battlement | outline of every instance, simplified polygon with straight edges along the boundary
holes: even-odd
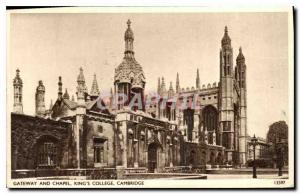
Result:
[[[203,84],[201,90],[207,90],[215,88],[218,88],[218,86],[217,82],[215,82],[211,84],[209,82],[206,87],[205,84]]]
[[[208,83],[207,85],[203,84],[202,87],[197,89],[198,88],[193,87],[189,88],[191,87],[182,88],[179,93],[197,93],[195,92],[200,93],[198,92],[202,93],[200,92],[205,91],[207,92],[212,91],[212,92],[219,88],[219,84],[218,86],[217,82],[213,82],[215,83],[210,84],[212,83]]]

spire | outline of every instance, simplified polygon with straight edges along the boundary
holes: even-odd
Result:
[[[164,77],[162,77],[161,88],[161,92],[162,92],[166,89],[165,84]]]
[[[53,102],[51,98],[49,109],[50,110],[52,110],[53,106]]]
[[[172,97],[174,94],[173,85],[172,87],[172,82],[170,82],[169,90],[168,95],[170,97]]]
[[[124,51],[125,56],[123,57],[128,58],[134,58],[134,54],[133,47],[134,36],[133,32],[131,28],[131,22],[128,18],[127,25],[127,31],[126,29],[124,37],[125,43],[125,53]]]
[[[111,86],[110,93],[110,107],[114,106],[113,105],[114,97],[113,91],[113,89]]]
[[[220,66],[221,64],[220,71],[220,75],[226,77],[232,77],[233,75],[233,62],[232,57],[233,53],[231,45],[231,40],[228,34],[228,30],[226,25],[224,35],[221,42],[222,46],[222,47],[220,51]]]
[[[113,96],[113,89],[111,87],[110,94],[112,98]]]
[[[63,95],[63,99],[68,99],[69,101],[70,97],[68,93],[67,88],[65,88],[65,93]]]
[[[237,64],[240,64],[245,62],[245,58],[242,52],[242,47],[239,48],[239,53],[236,60]]]
[[[180,91],[180,86],[179,79],[179,75],[177,72],[176,83],[176,93],[179,93]]]
[[[126,29],[124,37],[125,41],[129,39],[134,40],[134,36],[133,32],[131,28],[131,23],[130,19],[128,19],[127,24],[127,31]]]
[[[225,26],[224,35],[221,42],[222,46],[222,48],[230,48],[231,46],[231,40],[228,34],[228,30],[227,26]]]
[[[170,82],[169,91],[172,90],[170,91],[175,91],[173,89],[172,82]]]
[[[98,97],[100,93],[99,91],[98,82],[97,84],[96,74],[94,74],[94,77],[91,90],[90,94],[91,96],[95,96]]]
[[[79,76],[78,74],[77,80],[78,84],[81,83],[85,83],[85,79],[83,74],[83,70],[81,66],[79,70],[80,70]]]
[[[160,76],[158,79],[157,93],[158,94],[160,94],[161,85],[160,80]]]
[[[197,68],[196,82],[196,89],[200,89],[200,82],[199,69]]]
[[[240,88],[246,88],[246,71],[245,58],[242,52],[242,48],[240,46],[239,51],[239,53],[236,59],[236,78],[238,81]]]
[[[62,93],[63,95],[62,90],[62,78],[63,77],[59,76],[58,89],[58,99],[61,100],[62,98]]]

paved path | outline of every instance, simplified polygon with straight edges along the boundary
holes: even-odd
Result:
[[[247,174],[205,174],[207,177],[207,179],[252,179],[252,173],[251,175]],[[284,175],[280,177],[276,174],[267,174],[265,175],[257,175],[257,178],[260,179],[286,179],[288,178],[288,174],[282,174]]]

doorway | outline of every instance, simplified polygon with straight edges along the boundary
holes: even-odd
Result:
[[[158,150],[158,145],[154,143],[151,143],[148,147],[148,172],[150,173],[154,173],[157,168]]]

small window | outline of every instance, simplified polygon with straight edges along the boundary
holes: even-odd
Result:
[[[97,163],[104,163],[104,150],[103,145],[95,145],[94,148],[94,162]]]
[[[106,139],[100,138],[94,138],[94,163],[104,163],[104,154],[105,154],[104,150],[104,146]]]
[[[202,98],[202,100],[205,100],[205,98]]]
[[[208,97],[209,101],[211,98],[212,97]]]
[[[230,75],[231,74],[230,70],[230,66],[227,66],[227,75]]]
[[[100,126],[98,126],[98,131],[99,133],[103,133],[103,128],[100,124]]]
[[[214,99],[218,98],[216,97],[218,96],[214,96]]]

